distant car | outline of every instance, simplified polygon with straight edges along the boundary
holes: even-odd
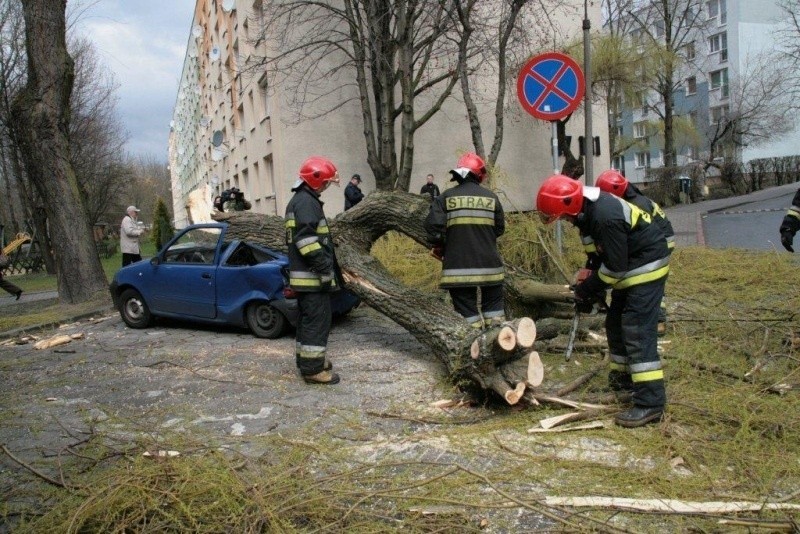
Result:
[[[296,326],[299,313],[294,291],[288,287],[288,259],[284,254],[253,242],[225,239],[228,225],[224,223],[191,225],[180,231],[155,257],[128,265],[117,272],[109,288],[115,305],[125,323],[131,328],[146,328],[156,316],[174,318],[210,324],[225,324],[249,328],[255,336],[266,338],[279,338],[289,325]],[[345,315],[360,303],[359,298],[345,289],[332,294],[333,316]]]

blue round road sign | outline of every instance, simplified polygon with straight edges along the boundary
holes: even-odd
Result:
[[[550,52],[533,57],[524,65],[519,74],[517,82],[517,88],[518,98],[524,109],[535,118],[550,121],[560,120],[568,116],[579,106],[584,95],[585,87],[585,81],[582,71],[574,59],[564,53]]]

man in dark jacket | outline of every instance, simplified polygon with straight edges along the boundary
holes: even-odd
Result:
[[[584,243],[590,240],[595,246],[601,266],[574,289],[578,311],[589,310],[606,288],[612,287],[611,301],[606,320],[606,330],[611,358],[610,386],[616,390],[631,390],[634,407],[617,414],[614,422],[623,427],[638,427],[661,419],[667,404],[662,366],[657,351],[657,326],[658,312],[669,270],[669,251],[664,234],[657,224],[652,223],[652,217],[636,206],[595,187],[585,187],[578,181],[562,175],[554,175],[544,181],[537,194],[537,208],[550,222],[563,217],[578,227]]]
[[[426,178],[427,181],[425,185],[423,185],[420,191],[420,195],[429,195],[432,201],[436,199],[441,194],[439,188],[434,182],[434,178],[433,174],[428,174]]]
[[[783,219],[779,230],[780,232],[782,245],[790,252],[794,252],[793,245],[793,238],[800,228],[800,190],[799,188],[793,199],[792,205],[787,211]]]
[[[298,180],[292,189],[295,194],[287,205],[285,221],[289,263],[289,286],[296,291],[300,315],[296,331],[296,363],[305,382],[315,384],[337,384],[340,380],[339,375],[331,371],[332,366],[326,356],[328,338],[332,316],[330,292],[337,290],[335,271],[336,262],[334,248],[320,198],[320,194],[332,183],[339,184],[339,175],[333,163],[326,158],[314,156],[307,159],[301,166]]]
[[[467,153],[458,160],[457,168],[450,171],[458,185],[446,191],[432,202],[429,213],[424,224],[434,255],[444,259],[440,287],[449,290],[455,310],[464,317],[471,326],[479,329],[505,321],[503,286],[504,272],[503,263],[497,248],[496,239],[504,233],[505,226],[503,209],[497,195],[480,185],[488,175],[483,160],[475,154]],[[481,310],[477,305],[477,291],[479,287],[481,292]]]
[[[656,203],[642,193],[636,186],[632,184],[618,171],[614,169],[609,169],[600,174],[594,184],[603,191],[619,197],[636,206],[651,215],[653,221],[664,233],[670,253],[675,249],[675,235],[674,230],[663,209]],[[659,311],[658,330],[659,335],[665,334],[667,317],[665,304],[662,300]],[[591,262],[592,254],[587,250]],[[587,268],[592,268],[587,262]]]
[[[364,195],[359,187],[362,180],[359,174],[354,174],[346,187],[344,192],[345,202],[344,210],[347,211],[359,203],[364,197]]]

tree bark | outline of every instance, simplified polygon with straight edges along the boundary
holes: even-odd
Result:
[[[531,346],[537,334],[530,320],[517,320],[487,331],[477,331],[437,295],[419,291],[405,286],[391,275],[370,253],[372,243],[391,230],[401,233],[427,247],[423,225],[430,203],[427,198],[403,192],[375,191],[352,209],[344,212],[329,222],[336,249],[337,259],[347,288],[361,298],[365,303],[399,324],[430,349],[444,362],[454,383],[462,387],[496,391],[511,403],[520,400],[529,376],[540,376],[541,370],[528,370],[539,358],[530,358]],[[280,251],[286,251],[283,219],[279,217],[245,212],[215,214],[214,219],[229,222],[228,235],[233,238],[258,242]],[[515,341],[513,347],[509,346],[507,332],[500,334],[503,329],[512,330]],[[561,294],[552,287],[546,294]],[[495,340],[503,337],[502,345]]]
[[[74,64],[67,51],[65,39],[65,18],[66,0],[22,0],[26,29],[26,47],[28,62],[28,82],[12,104],[12,114],[17,123],[22,157],[29,177],[42,199],[49,223],[52,240],[56,245],[57,274],[59,295],[63,302],[74,303],[87,301],[107,293],[107,282],[98,257],[74,172],[71,166],[68,133],[70,96],[74,79]]]

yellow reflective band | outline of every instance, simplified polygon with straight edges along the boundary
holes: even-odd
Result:
[[[489,275],[455,275],[451,276],[445,275],[442,276],[441,283],[465,283],[488,282],[493,282],[502,281],[504,278],[504,274]]]
[[[322,249],[321,245],[317,242],[315,242],[303,247],[302,247],[298,249],[301,255],[305,256],[306,255],[314,251]]]
[[[628,278],[626,278],[619,282],[613,287],[616,289],[622,289],[641,284],[657,280],[668,275],[669,271],[669,264],[659,269]]]
[[[662,368],[658,370],[651,371],[640,373],[632,373],[631,377],[634,383],[662,380],[664,377]]]
[[[627,365],[614,362],[610,362],[609,366],[611,370],[622,371],[627,372],[628,368],[628,366]]]
[[[473,217],[457,217],[447,221],[447,227],[458,225],[491,225],[495,224],[493,218]]]
[[[473,196],[461,196],[457,197],[450,197],[446,199],[446,210],[449,211],[460,209],[479,209],[491,211],[495,211],[495,199],[489,197]]]
[[[285,222],[285,227],[288,228],[293,228],[297,225],[296,224],[294,219],[290,219]]]
[[[667,241],[668,250],[669,249],[674,249],[676,245],[675,241]]]
[[[319,287],[321,284],[318,279],[310,278],[290,278],[289,282],[291,286],[314,287]]]
[[[787,211],[786,215],[794,217],[800,219],[800,212],[793,208],[791,208]]]
[[[481,320],[479,320],[468,324],[472,328],[478,329],[482,329],[483,327],[483,321]]]
[[[598,275],[601,280],[607,284],[612,285],[614,285],[618,283],[620,279],[612,277],[606,274],[601,271],[597,271]]]
[[[330,232],[328,227],[326,226],[321,226],[317,228],[317,234],[329,234]]]
[[[592,243],[584,245],[584,251],[587,253],[593,253],[597,252],[597,249],[595,243]]]

